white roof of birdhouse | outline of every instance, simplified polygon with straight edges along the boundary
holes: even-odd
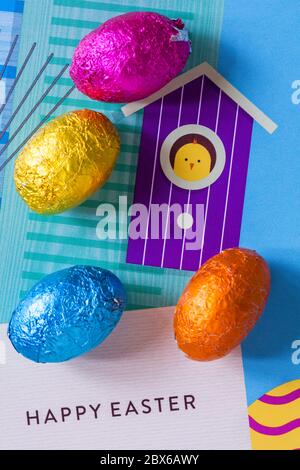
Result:
[[[203,75],[207,76],[210,80],[232,99],[252,117],[256,121],[271,134],[279,127],[265,114],[233,86],[211,66],[206,62],[205,62],[178,76],[161,89],[144,99],[124,105],[121,109],[125,117],[127,117],[142,109],[151,103],[170,93],[180,87],[190,82]]]

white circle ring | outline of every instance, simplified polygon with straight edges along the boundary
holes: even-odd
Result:
[[[174,185],[186,190],[197,190],[205,188],[214,183],[220,176],[224,168],[226,159],[225,149],[221,140],[217,135],[217,134],[210,129],[201,125],[193,124],[191,125],[185,125],[175,129],[167,136],[162,145],[160,155],[160,159],[161,167],[165,175]],[[216,153],[216,161],[214,167],[208,176],[198,181],[188,181],[175,175],[174,171],[171,165],[170,156],[170,152],[173,145],[179,138],[188,134],[198,134],[209,139],[214,146]]]
[[[177,218],[177,223],[178,227],[184,230],[187,230],[191,228],[193,224],[193,217],[190,213],[186,212],[182,212],[184,213],[179,214]]]

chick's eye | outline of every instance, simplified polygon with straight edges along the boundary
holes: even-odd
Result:
[[[188,161],[188,158],[185,158],[185,161]]]
[[[198,163],[200,163],[200,160],[197,160]]]

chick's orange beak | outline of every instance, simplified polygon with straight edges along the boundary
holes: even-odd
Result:
[[[190,163],[190,165],[191,171],[193,169],[194,165],[194,163]]]

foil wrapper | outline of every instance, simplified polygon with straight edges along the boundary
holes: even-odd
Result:
[[[173,20],[153,12],[132,12],[112,18],[84,37],[75,50],[70,69],[70,75],[79,90],[91,98],[102,101],[123,103],[145,98],[160,89],[182,71],[190,53],[190,43],[187,32],[184,28],[184,23],[179,19]]]
[[[123,287],[119,279],[109,271],[100,268],[87,266],[76,266],[53,273],[45,277],[32,288],[13,313],[8,330],[8,335],[15,349],[24,356],[32,361],[45,363],[66,361],[87,352],[101,343],[112,331],[120,319],[126,303],[126,295]]]
[[[105,183],[113,170],[120,148],[120,140],[116,129],[109,119],[102,114],[91,110],[84,109],[64,114],[52,120],[40,129],[29,141],[18,156],[15,163],[14,177],[16,188],[22,198],[33,211],[43,214],[52,214],[62,212],[80,204]]]
[[[177,305],[174,318],[174,325],[175,335],[179,348],[193,359],[202,360],[211,360],[219,358],[227,354],[243,340],[253,327],[263,312],[270,289],[270,273],[267,264],[255,251],[239,248],[233,248],[222,252],[206,262],[193,277],[185,289]]]

